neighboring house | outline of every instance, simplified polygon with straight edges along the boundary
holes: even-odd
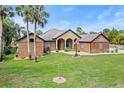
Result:
[[[100,52],[105,52],[109,51],[109,42],[108,38],[105,37],[102,33],[98,34],[79,35],[73,31],[69,29],[70,30],[64,31],[63,31],[55,29],[51,29],[46,32],[41,36],[37,36],[36,46],[37,50],[37,56],[41,55],[43,54],[45,49],[48,48],[52,51],[57,50],[64,50],[66,48],[71,48],[73,51],[75,48],[75,41],[78,40],[79,42],[78,46],[78,50],[79,50],[83,52],[95,53]],[[26,36],[23,37],[18,40],[18,55],[19,57],[23,57],[27,56],[28,52],[27,54],[27,40]],[[35,34],[31,33],[30,34],[30,48],[32,56],[33,56],[33,49],[34,51],[33,46],[33,35]]]

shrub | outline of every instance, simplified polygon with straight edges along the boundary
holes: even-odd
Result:
[[[51,51],[49,47],[46,47],[44,50],[45,53],[50,53]]]
[[[6,55],[11,54],[11,50],[9,48],[5,48],[4,51],[4,52]]]
[[[5,47],[4,52],[6,55],[11,54],[17,53],[16,52],[17,48],[15,47]]]
[[[70,48],[65,48],[64,51],[67,52],[72,51],[72,49]]]

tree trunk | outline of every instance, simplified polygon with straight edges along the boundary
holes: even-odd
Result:
[[[29,59],[31,60],[31,58],[30,47],[29,34],[29,29],[28,25],[29,27],[28,21],[27,19],[27,26],[26,24],[27,32],[27,42],[28,54]]]
[[[35,20],[34,27],[34,61],[37,62],[37,58],[36,47],[36,32],[37,26],[37,22]]]
[[[3,26],[2,17],[0,17],[0,62],[4,61],[3,60],[3,50],[2,52],[3,49],[2,40],[3,42],[2,38]]]

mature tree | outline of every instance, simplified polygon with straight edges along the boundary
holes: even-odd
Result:
[[[124,33],[122,34],[120,34],[120,40],[119,44],[124,44]]]
[[[10,6],[3,5],[5,6],[1,5],[0,6],[0,26],[1,24],[0,29],[0,61],[4,60],[3,59],[3,46],[4,48],[3,44],[4,40],[3,42],[3,31],[4,27],[3,26],[4,20],[8,17],[13,17],[14,15],[13,8]]]
[[[27,6],[23,5],[18,6],[16,7],[16,11],[18,15],[23,17],[24,21],[26,24],[27,38],[27,42],[28,52],[28,56],[30,60],[31,58],[30,48],[29,35],[29,23],[31,20],[31,16],[32,10],[30,6],[31,5],[25,5]]]
[[[44,33],[40,30],[37,30],[36,33],[36,35],[42,35]]]
[[[79,35],[84,34],[86,34],[81,27],[77,27],[76,31]]]
[[[77,31],[78,34],[81,34],[82,30],[83,31],[81,27],[77,27],[76,31]]]
[[[106,36],[108,37],[109,34],[111,30],[109,28],[105,28],[105,30],[104,28],[102,33]]]
[[[27,31],[26,30],[22,30],[21,32],[23,36],[26,36],[27,35]]]
[[[39,26],[43,28],[47,22],[47,20],[49,16],[49,14],[45,11],[45,7],[42,5],[39,5],[35,6],[31,6],[32,10],[32,21],[34,24],[34,55],[35,63],[37,61],[36,52],[36,36],[37,26]]]
[[[119,32],[124,34],[124,30],[119,30]]]
[[[120,35],[119,31],[113,28],[111,32],[109,33],[108,37],[110,41],[110,42],[115,44],[119,43],[119,35]]]
[[[17,39],[17,29],[16,31],[17,27],[16,29],[16,24],[11,20],[8,18],[7,17],[3,23],[4,28],[3,31],[3,38],[5,46],[5,48],[11,46],[12,39]]]
[[[97,32],[91,31],[90,34],[97,34]]]
[[[16,29],[15,29],[17,33],[17,38],[20,38],[22,35],[23,31],[27,32],[25,31],[25,27],[23,26],[21,26],[17,24],[15,24]],[[25,33],[25,35],[26,35],[26,34]]]

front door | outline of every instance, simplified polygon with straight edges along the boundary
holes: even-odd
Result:
[[[72,40],[70,39],[69,38],[66,42],[66,47],[68,48],[72,48]]]
[[[59,40],[58,45],[58,50],[61,50],[61,40]]]

